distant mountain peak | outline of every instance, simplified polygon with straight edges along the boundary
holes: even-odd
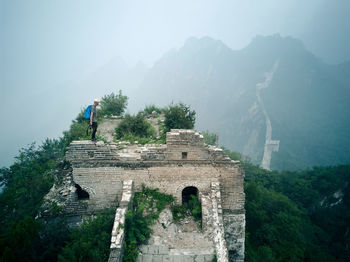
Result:
[[[180,50],[182,49],[187,50],[191,49],[204,50],[221,47],[221,48],[230,49],[227,45],[224,44],[221,40],[217,40],[208,36],[205,36],[200,38],[196,37],[191,37],[186,40],[183,47]]]
[[[267,49],[265,48],[271,49],[276,51],[279,50],[302,50],[306,51],[306,49],[302,41],[298,39],[288,36],[284,37],[279,34],[276,34],[267,36],[257,35],[246,48],[247,49],[257,49],[255,48],[262,49]]]

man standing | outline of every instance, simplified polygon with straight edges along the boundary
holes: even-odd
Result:
[[[90,126],[92,126],[93,130],[92,134],[91,141],[96,142],[96,138],[95,137],[98,125],[97,124],[97,112],[96,107],[99,105],[100,101],[99,99],[95,99],[94,102],[94,103],[91,107],[90,122]]]

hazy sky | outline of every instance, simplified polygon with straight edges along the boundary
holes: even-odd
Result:
[[[80,81],[115,57],[122,57],[131,66],[141,59],[149,66],[171,48],[178,48],[191,36],[209,36],[221,40],[233,49],[239,49],[248,44],[255,35],[268,35],[279,33],[283,36],[289,35],[302,40],[308,49],[328,63],[338,63],[350,59],[350,28],[349,24],[350,0],[231,0],[219,1],[179,0],[173,1],[157,0],[138,1],[68,0],[22,0],[0,0],[0,86],[2,106],[5,110],[0,132],[0,166],[9,164],[18,149],[34,140],[39,142],[45,137],[55,137],[68,128],[70,120],[78,113],[64,114],[65,124],[59,128],[53,125],[54,121],[50,115],[50,101],[56,99],[52,95],[53,90],[66,94],[67,83]],[[64,117],[57,114],[55,118]]]

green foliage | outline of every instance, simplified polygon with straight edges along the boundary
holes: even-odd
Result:
[[[184,203],[183,205],[173,205],[172,204],[171,209],[173,216],[173,220],[177,221],[186,217],[187,216],[193,216],[194,219],[199,223],[201,228],[202,216],[202,210],[201,203],[197,196],[191,194],[191,198],[188,203]]]
[[[139,246],[146,241],[149,237],[152,231],[150,227],[156,220],[158,217],[160,212],[168,205],[174,202],[175,198],[171,195],[160,193],[158,189],[151,189],[142,185],[142,192],[136,192],[133,199],[133,209],[126,212],[126,216],[125,225],[126,238],[125,247],[125,253],[123,259],[124,262],[132,262],[136,261],[137,256],[139,252]]]
[[[70,143],[71,141],[76,140],[90,140],[91,138],[92,132],[92,128],[88,129],[89,127],[89,121],[85,119],[84,118],[84,113],[85,109],[82,109],[78,115],[75,120],[73,120],[71,125],[68,131],[64,131],[63,134],[63,138],[61,138],[62,142],[64,142],[64,147],[67,147]],[[103,138],[99,136],[98,131],[95,137],[99,140],[103,140],[101,141],[108,142]],[[99,121],[97,122],[104,121],[100,119],[101,114],[98,112],[97,116],[98,116],[97,120]]]
[[[180,104],[173,104],[168,107],[165,112],[165,122],[164,120],[165,128],[166,133],[172,129],[192,129],[194,128],[196,111],[192,110],[191,110],[189,106],[182,103],[178,103]]]
[[[171,205],[171,209],[173,217],[174,220],[177,221],[186,217],[187,214],[187,210],[184,206],[180,205],[173,205],[172,207]]]
[[[91,136],[92,130],[89,131],[88,136],[86,132],[89,126],[89,125],[88,121],[84,121],[82,122],[73,122],[71,126],[70,127],[69,131],[65,131],[64,134],[65,138],[69,141],[69,143],[74,140],[90,140],[91,138]]]
[[[86,108],[83,108],[79,113],[75,119],[76,120],[71,121],[74,123],[77,123],[88,122],[87,118],[86,120],[85,117],[85,112]]]
[[[94,218],[90,218],[85,221],[80,227],[72,229],[69,235],[69,239],[66,244],[62,251],[58,257],[59,262],[87,261],[96,262],[103,261],[107,261],[109,256],[110,235],[112,230],[114,219],[114,210],[106,210],[96,215],[98,216]]]
[[[223,149],[224,153],[230,157],[230,159],[234,160],[238,160],[240,161],[242,160],[242,156],[241,154],[237,152],[231,151],[228,149],[224,147],[220,147]]]
[[[0,252],[0,261],[18,261],[18,256],[24,259],[20,261],[57,261],[58,254],[64,246],[68,236],[68,231],[66,223],[60,219],[56,219],[50,223],[44,220],[34,220],[34,217],[39,213],[44,197],[52,186],[54,181],[54,168],[60,169],[61,164],[57,164],[64,155],[66,148],[73,139],[83,139],[86,131],[87,124],[83,117],[83,110],[73,122],[69,131],[64,132],[63,137],[58,139],[46,139],[40,146],[36,146],[34,143],[20,151],[14,163],[8,168],[0,168],[0,184],[4,187],[0,195],[0,214],[1,218],[0,227],[0,239],[1,243]],[[53,203],[51,207],[51,215],[60,214],[62,208]],[[29,226],[33,231],[28,230]]]
[[[51,216],[58,216],[62,212],[64,208],[62,206],[56,205],[58,204],[54,201],[52,201],[50,207],[49,211]]]
[[[268,190],[254,183],[248,183],[245,188],[246,196],[246,213],[248,218],[247,223],[248,232],[252,232],[249,236],[249,240],[255,247],[264,248],[268,247],[271,251],[271,256],[278,259],[277,261],[299,261],[303,258],[305,242],[302,235],[301,212],[294,203],[285,196],[272,190]],[[253,252],[251,256],[255,256],[254,251],[250,249],[246,252]]]
[[[350,242],[344,233],[350,220],[350,190],[348,186],[350,181],[350,166],[324,167],[316,167],[311,170],[297,172],[283,171],[285,172],[267,171],[249,163],[244,163],[245,176],[246,208],[247,223],[246,256],[246,261],[347,261],[350,254],[346,247]],[[333,194],[339,190],[343,192],[342,203]]]
[[[89,121],[85,119],[84,118],[84,113],[85,109],[81,110],[75,120],[73,120],[71,125],[68,131],[64,131],[63,134],[62,142],[64,143],[64,147],[67,147],[70,143],[71,141],[76,140],[89,140],[91,139],[92,129],[88,130],[88,134],[86,133],[88,129],[89,125]],[[98,121],[100,117],[100,114],[98,114]]]
[[[148,105],[144,108],[143,113],[146,115],[150,115],[154,112],[156,112],[158,115],[162,113],[163,109],[162,109],[158,107],[153,104],[149,105]]]
[[[42,203],[44,195],[48,192],[52,185],[54,180],[53,174],[51,171],[56,165],[56,158],[62,155],[61,146],[57,141],[47,139],[40,148],[36,148],[34,143],[27,148],[22,149],[16,158],[16,162],[8,168],[0,168],[0,180],[4,187],[3,191],[0,195],[0,217],[1,215],[0,233],[7,231],[10,224],[22,219],[27,216],[35,217]]]
[[[120,89],[118,94],[111,93],[110,95],[105,95],[101,100],[101,115],[104,116],[109,116],[113,115],[120,116],[124,113],[128,103],[128,97],[122,95],[122,91]]]
[[[201,207],[201,203],[197,196],[191,195],[191,198],[187,205],[185,203],[186,208],[190,211],[192,216],[194,217],[196,221],[201,221],[202,215],[202,211],[201,213],[202,208]]]
[[[47,220],[49,221],[42,220],[40,221],[41,225],[40,238],[40,243],[37,249],[37,254],[39,254],[39,258],[35,261],[51,262],[49,261],[56,262],[58,258],[58,254],[62,252],[62,249],[65,245],[69,235],[69,228],[64,218],[56,217],[58,218]]]
[[[154,128],[153,127],[144,117],[142,113],[138,113],[138,114],[134,116],[127,114],[116,129],[116,138],[119,139],[131,141],[139,141],[140,143],[144,142],[145,143],[149,142],[151,139],[155,138],[156,133]]]
[[[208,131],[204,131],[200,133],[204,136],[204,142],[208,145],[212,145],[212,146],[216,145],[216,139],[217,135],[214,133],[212,133]]]
[[[2,255],[0,261],[14,262],[21,258],[21,261],[35,261],[37,257],[35,250],[36,246],[39,242],[39,237],[40,223],[34,220],[32,217],[27,216],[11,226],[10,230],[1,236],[0,241],[0,252]]]

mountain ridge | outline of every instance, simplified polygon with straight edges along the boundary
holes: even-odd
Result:
[[[261,163],[263,155],[266,124],[260,106],[257,106],[256,85],[263,82],[267,72],[279,61],[279,66],[268,88],[261,90],[261,97],[265,102],[266,112],[269,112],[273,130],[272,139],[281,137],[281,151],[272,153],[272,168],[283,169],[297,169],[315,165],[326,165],[350,161],[345,155],[347,151],[341,144],[350,145],[349,136],[343,134],[350,130],[346,122],[349,118],[349,111],[346,106],[346,101],[350,96],[348,91],[348,79],[344,76],[342,81],[338,81],[337,75],[341,74],[336,66],[326,64],[306,49],[300,40],[275,35],[266,37],[258,36],[246,47],[240,50],[232,50],[220,41],[208,37],[188,39],[182,47],[164,56],[152,67],[139,88],[139,92],[143,96],[135,98],[145,103],[168,103],[172,101],[182,101],[191,105],[198,113],[197,129],[218,132],[221,138],[221,144],[250,156],[254,163]],[[286,146],[294,145],[289,140],[300,141],[300,145],[290,151]],[[341,143],[337,142],[338,135],[342,136]],[[297,164],[290,163],[287,158],[293,159]],[[328,131],[333,125],[335,134]],[[307,142],[311,137],[315,141],[311,144]],[[339,68],[347,69],[346,63]],[[321,157],[310,157],[313,153]],[[321,148],[321,152],[312,152]]]

